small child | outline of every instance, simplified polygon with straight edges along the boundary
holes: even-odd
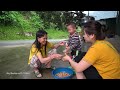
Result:
[[[81,53],[82,53],[81,50],[82,46],[81,48],[83,41],[83,39],[80,35],[76,30],[76,26],[75,23],[72,22],[67,24],[67,29],[69,33],[69,38],[67,43],[66,44],[66,48],[64,52],[67,53],[69,52],[67,51],[71,51],[71,56],[74,61],[75,59],[75,62],[80,62],[78,61],[82,58]]]

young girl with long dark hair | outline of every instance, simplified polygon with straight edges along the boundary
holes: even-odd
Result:
[[[38,30],[40,31],[37,31],[36,35],[36,39],[34,43],[33,43],[31,48],[30,51],[29,59],[28,63],[34,70],[36,76],[38,77],[42,77],[42,75],[39,70],[40,67],[44,64],[44,65],[46,68],[50,68],[51,66],[51,61],[56,58],[57,59],[61,58],[62,55],[58,54],[53,54],[48,56],[47,53],[48,48],[53,48],[51,49],[56,48],[58,48],[61,44],[61,46],[65,44],[62,42],[59,43],[54,45],[54,44],[51,43],[47,41],[47,32],[43,30]]]

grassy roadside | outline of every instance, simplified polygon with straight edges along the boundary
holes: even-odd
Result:
[[[34,34],[32,36],[28,36],[16,34],[19,33],[21,30],[22,29],[18,27],[8,26],[0,26],[0,40],[30,40],[35,39],[35,34],[38,29],[34,29],[24,30],[24,32],[30,32]],[[46,30],[48,34],[48,39],[61,39],[68,38],[68,34],[67,30],[62,30],[52,29],[48,29]]]

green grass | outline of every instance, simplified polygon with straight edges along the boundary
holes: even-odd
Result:
[[[48,38],[51,39],[63,39],[68,38],[68,32],[60,30],[50,29],[45,30],[48,32]]]
[[[28,40],[35,39],[35,34],[37,30],[38,29],[32,29],[24,30],[24,32],[32,32],[33,34],[33,36],[31,36],[17,35],[17,32],[18,34],[21,30],[22,29],[18,27],[8,26],[0,26],[0,40]],[[64,30],[65,31],[61,30],[52,29],[48,29],[46,30],[48,34],[48,39],[63,39],[68,38],[68,32]]]

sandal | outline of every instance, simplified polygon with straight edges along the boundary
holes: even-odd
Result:
[[[37,70],[35,71],[34,72],[37,78],[38,76],[39,78],[42,77],[42,74]]]

